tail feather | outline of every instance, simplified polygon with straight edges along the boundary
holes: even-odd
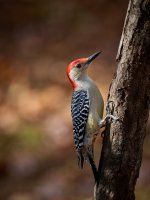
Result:
[[[98,173],[96,165],[91,155],[89,153],[87,154],[89,162],[91,166],[91,167],[94,177],[96,183],[98,180]]]
[[[87,155],[85,159],[88,161],[91,167],[94,177],[96,183],[97,183],[98,177],[98,173],[96,165],[93,159],[91,154],[89,153],[87,153]],[[78,151],[77,153],[78,157],[78,165],[81,170],[83,168],[84,160],[83,152],[82,151]]]
[[[82,151],[79,151],[78,154],[78,164],[79,168],[83,169],[81,168],[83,168],[84,158]]]

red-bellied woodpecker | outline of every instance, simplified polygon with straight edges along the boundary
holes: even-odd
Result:
[[[67,74],[70,81],[73,87],[73,92],[71,108],[73,128],[74,140],[78,157],[78,163],[80,168],[83,168],[84,159],[90,163],[94,176],[96,182],[97,180],[97,169],[94,161],[93,148],[93,143],[98,133],[100,128],[105,125],[106,118],[111,118],[115,119],[115,117],[111,115],[106,115],[106,117],[102,120],[103,115],[103,111],[104,105],[102,96],[94,81],[90,79],[87,73],[87,69],[89,65],[101,52],[97,52],[87,58],[78,59],[70,63],[67,69]]]

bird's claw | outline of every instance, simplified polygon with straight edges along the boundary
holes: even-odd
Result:
[[[106,120],[108,117],[108,121],[111,122],[115,122],[119,120],[119,118],[114,116],[110,114],[109,113],[106,117]]]

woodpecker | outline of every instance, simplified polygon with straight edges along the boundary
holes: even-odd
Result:
[[[91,166],[96,183],[97,181],[97,169],[96,165],[94,161],[93,144],[98,133],[100,128],[104,126],[107,118],[116,119],[113,115],[108,114],[103,120],[104,103],[103,98],[98,88],[95,83],[88,75],[87,70],[90,64],[101,52],[93,53],[89,58],[81,58],[74,61],[69,64],[67,68],[67,75],[73,87],[73,91],[71,107],[72,121],[73,127],[74,141],[78,158],[78,164],[80,168],[84,168],[83,167],[84,160],[87,160]]]

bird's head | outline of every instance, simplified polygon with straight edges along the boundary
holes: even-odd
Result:
[[[77,81],[81,79],[87,72],[87,69],[89,65],[101,52],[97,52],[93,54],[87,58],[81,58],[73,61],[68,65],[67,70],[67,75],[74,89],[75,87],[76,89],[77,83]]]

